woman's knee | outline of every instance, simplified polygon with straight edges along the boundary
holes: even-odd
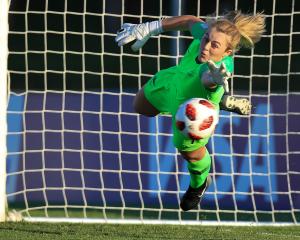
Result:
[[[136,95],[133,102],[133,105],[135,112],[146,116],[153,117],[159,114],[159,111],[149,102],[145,96],[144,91],[144,90],[142,87]]]
[[[200,147],[199,149],[192,151],[186,152],[188,151],[180,151],[182,157],[186,160],[190,162],[193,162],[198,161],[204,158],[204,157],[206,153],[206,147]]]

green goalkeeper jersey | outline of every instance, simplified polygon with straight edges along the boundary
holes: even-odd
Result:
[[[175,125],[175,117],[178,107],[187,100],[193,98],[203,98],[207,99],[213,103],[218,107],[224,92],[223,86],[219,86],[212,90],[205,88],[201,80],[203,72],[207,71],[208,67],[206,63],[199,63],[197,59],[199,52],[200,43],[205,31],[202,26],[203,23],[199,22],[194,24],[191,32],[194,38],[188,49],[178,65],[158,72],[148,81],[144,87],[144,92],[147,99],[154,107],[162,113],[167,112],[172,114],[173,120],[174,143],[176,147],[182,150],[187,148],[182,147],[182,141],[175,141],[178,137],[182,138],[183,136],[177,129]],[[233,61],[232,56],[228,56],[215,64],[218,66],[223,62],[229,72],[233,73]],[[204,139],[198,141],[205,143]],[[193,144],[193,148],[195,148],[197,144]]]
[[[200,97],[205,98],[209,100],[218,106],[224,91],[223,87],[219,87],[212,92],[211,90],[205,88],[202,83],[201,79],[202,73],[208,70],[208,65],[205,63],[200,64],[196,61],[199,54],[200,43],[205,31],[203,31],[202,24],[204,24],[200,22],[193,25],[192,30],[192,34],[194,38],[193,42],[190,45],[179,65],[176,68],[178,72],[180,72],[182,79],[176,78],[176,83],[178,91],[177,96],[178,99],[185,101],[188,99],[195,97]],[[218,66],[223,62],[230,73],[234,72],[233,71],[233,61],[232,56],[227,56],[220,61],[215,64]]]

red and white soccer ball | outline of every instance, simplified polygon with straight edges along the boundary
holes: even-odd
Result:
[[[186,136],[194,140],[197,140],[211,136],[213,133],[219,118],[218,115],[218,111],[214,105],[209,101],[205,99],[201,98],[192,98],[180,105],[175,116],[176,120],[176,127]]]

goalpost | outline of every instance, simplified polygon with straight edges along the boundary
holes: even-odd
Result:
[[[0,121],[2,135],[7,132],[6,137],[1,135],[1,156],[6,156],[0,167],[1,184],[0,221],[5,220],[5,208],[7,203],[7,220],[62,222],[148,223],[159,224],[192,224],[279,225],[300,224],[300,165],[298,159],[300,154],[298,121],[300,117],[300,110],[296,103],[300,100],[299,75],[300,50],[297,43],[300,37],[300,7],[296,0],[276,1],[254,0],[250,6],[248,1],[237,0],[229,2],[218,1],[209,5],[203,1],[122,0],[117,2],[105,0],[101,1],[43,0],[39,1],[10,0],[8,12],[7,1],[1,1],[0,36],[8,35],[8,41],[1,37],[1,104],[3,111]],[[114,41],[116,32],[123,22],[137,23],[169,16],[192,14],[204,18],[208,15],[234,9],[255,12],[264,10],[267,18],[267,31],[254,50],[242,50],[235,55],[235,70],[230,94],[248,97],[255,107],[251,116],[243,116],[221,111],[219,124],[208,146],[213,160],[211,173],[213,181],[198,209],[183,213],[179,207],[180,198],[188,187],[189,179],[185,163],[172,146],[171,117],[165,114],[155,118],[146,118],[133,112],[132,101],[137,90],[157,71],[178,64],[192,38],[186,33],[167,33],[151,38],[139,53],[133,53],[128,45],[119,49]],[[8,83],[8,97],[6,92]]]
[[[1,81],[0,88],[1,95],[0,102],[0,108],[3,109],[3,114],[0,115],[0,175],[0,180],[2,183],[0,186],[0,222],[5,221],[6,211],[6,153],[7,155],[6,146],[6,136],[7,130],[6,115],[5,110],[7,107],[7,65],[8,47],[7,43],[8,25],[8,1],[0,1],[0,36],[1,34],[0,43],[0,53],[1,51],[0,60],[0,77]]]

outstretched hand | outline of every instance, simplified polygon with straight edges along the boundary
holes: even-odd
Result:
[[[121,28],[117,33],[115,40],[117,42],[119,47],[124,45],[135,40],[137,40],[131,47],[133,51],[136,51],[140,49],[147,41],[150,37],[150,33],[149,24],[147,23],[138,24],[124,23],[121,27]]]
[[[154,36],[159,34],[163,31],[162,27],[162,23],[161,19],[156,21],[149,22],[138,24],[124,23],[121,27],[121,28],[117,33],[115,40],[118,44],[118,46],[122,46],[132,41],[136,40],[136,41],[131,47],[133,51],[138,51],[148,40],[151,36]]]
[[[225,64],[222,62],[220,67],[217,67],[215,63],[211,60],[210,59],[207,63],[208,67],[210,71],[211,78],[212,78],[215,84],[223,86],[226,92],[229,92],[228,78],[231,76],[231,73],[227,71]]]

